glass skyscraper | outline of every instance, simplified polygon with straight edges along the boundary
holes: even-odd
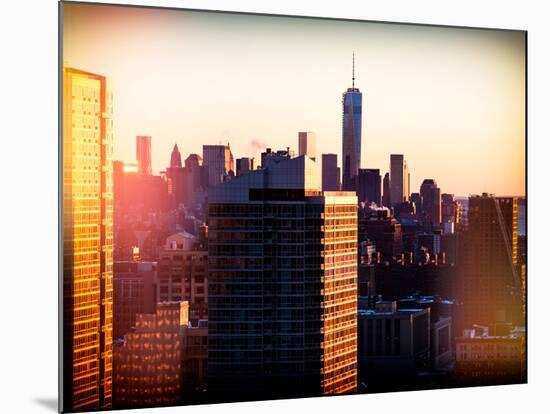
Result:
[[[63,72],[63,294],[63,359],[62,381],[63,411],[84,411],[112,408],[112,390],[113,258],[113,229],[112,146],[112,99],[109,80],[104,76],[64,67]]]
[[[342,147],[342,169],[343,173],[342,180],[343,191],[351,191],[355,190],[357,177],[361,159],[361,138],[362,116],[362,94],[359,89],[354,86],[355,77],[354,74],[354,66],[353,64],[352,87],[347,89],[342,98],[343,110],[343,124]]]

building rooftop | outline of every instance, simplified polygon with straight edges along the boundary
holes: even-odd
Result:
[[[426,312],[429,310],[425,309],[399,309],[394,312],[388,311],[379,311],[368,309],[358,309],[358,316],[388,316],[392,315],[401,316],[406,316],[419,313]]]

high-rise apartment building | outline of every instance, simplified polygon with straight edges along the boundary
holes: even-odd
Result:
[[[209,190],[209,319],[208,359],[209,391],[221,398],[265,398],[347,393],[356,391],[357,291],[357,199],[354,193],[320,192],[317,165],[308,157],[302,156],[277,163],[266,169],[257,170]]]
[[[136,136],[136,159],[138,163],[138,173],[146,175],[152,175],[152,166],[151,143],[151,136]]]
[[[106,77],[72,68],[63,67],[63,286],[63,304],[62,379],[62,411],[79,411],[112,408],[112,308],[113,226],[112,129],[112,100],[110,82]]]
[[[315,161],[316,157],[316,137],[314,132],[299,132],[298,134],[299,146],[298,144],[299,150],[298,155],[300,156],[304,155],[310,158]]]
[[[203,145],[203,166],[207,167],[208,182],[208,186],[214,186],[222,183],[231,172],[235,173],[233,156],[229,144],[226,145]]]
[[[392,206],[399,205],[409,199],[410,189],[409,182],[410,184],[410,177],[407,163],[403,154],[390,154],[390,196]]]
[[[375,203],[377,206],[381,207],[381,178],[379,169],[359,169],[359,172],[357,180],[357,187],[358,201],[366,204]]]
[[[322,154],[322,191],[340,191],[340,169],[338,166],[337,158],[337,154]]]
[[[521,311],[521,283],[520,276],[517,271],[518,259],[518,238],[517,234],[518,222],[518,198],[498,198],[485,193],[480,196],[470,196],[468,206],[468,227],[464,235],[462,263],[463,271],[463,304],[464,313],[463,328],[474,324],[491,325],[500,322],[525,323]]]
[[[343,121],[342,150],[342,188],[346,191],[355,190],[356,180],[361,163],[361,140],[362,118],[362,94],[359,89],[355,87],[354,56],[353,59],[352,87],[347,89],[342,98],[343,113],[342,117]]]

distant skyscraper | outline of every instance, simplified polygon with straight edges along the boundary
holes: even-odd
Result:
[[[390,181],[390,177],[389,173],[384,174],[383,183],[383,192],[382,205],[385,207],[391,207],[391,194]]]
[[[167,186],[168,194],[173,208],[178,208],[181,203],[184,203],[184,198],[187,193],[192,190],[184,187],[184,175],[185,171],[182,165],[180,153],[176,143],[173,149],[172,154],[171,152],[170,167],[166,169]]]
[[[357,199],[354,193],[322,193],[319,189],[319,178],[315,163],[306,156],[281,161],[265,169],[259,169],[209,190],[209,322],[208,355],[209,391],[221,398],[297,396],[346,393],[356,391],[357,294]]]
[[[109,80],[103,76],[64,66],[63,73],[63,340],[62,348],[63,358],[62,380],[63,386],[62,411],[87,411],[112,408],[112,310],[113,225],[112,130],[112,98]]]
[[[323,191],[340,191],[340,170],[338,166],[337,158],[337,154],[322,154],[322,187]]]
[[[425,179],[420,188],[420,194],[422,201],[422,213],[426,223],[433,225],[439,225],[441,222],[441,192],[434,179]]]
[[[392,206],[399,205],[405,201],[408,201],[409,197],[409,182],[410,178],[407,163],[402,154],[391,154],[390,159],[390,184],[391,202]]]
[[[136,136],[136,159],[138,163],[138,173],[148,175],[152,175],[151,152],[151,136]]]
[[[181,168],[182,166],[181,155],[177,145],[176,143],[171,154],[170,167],[173,168]]]
[[[228,175],[232,172],[234,173],[233,156],[229,144],[225,145],[203,145],[203,165],[207,168],[208,180],[208,186],[214,186],[223,182]]]
[[[253,170],[254,170],[254,158],[251,158],[243,157],[236,160],[236,175],[239,176],[247,173]]]
[[[352,87],[347,89],[342,98],[343,112],[342,165],[342,186],[344,191],[355,190],[356,178],[361,162],[361,139],[362,117],[362,94],[358,88],[355,88],[354,55],[353,58]]]
[[[379,169],[359,169],[357,187],[358,201],[368,204],[373,203],[380,207],[381,205],[381,178]]]
[[[315,133],[311,132],[299,132],[299,156],[305,155],[309,157],[314,160],[316,159],[316,138]]]

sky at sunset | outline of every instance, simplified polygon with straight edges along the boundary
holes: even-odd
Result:
[[[317,158],[322,153],[337,153],[341,162],[342,94],[351,84],[351,59],[353,50],[356,56],[356,85],[363,94],[362,168],[380,168],[382,175],[388,171],[390,153],[404,153],[411,173],[411,192],[417,192],[423,178],[434,178],[443,192],[465,195],[486,192],[502,195],[525,195],[525,36],[523,32],[462,29],[330,20],[75,4],[65,4],[63,24],[63,60],[66,65],[108,76],[112,79],[114,130],[114,159],[135,161],[135,135],[152,135],[153,171],[157,173],[169,166],[171,148],[177,143],[184,160],[190,152],[202,154],[202,144],[230,143],[234,157],[251,156],[258,158],[263,148],[283,149],[289,147],[297,151],[299,131],[314,131],[317,137]]]

